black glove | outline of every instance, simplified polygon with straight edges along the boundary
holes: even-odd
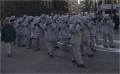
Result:
[[[65,21],[66,24],[69,24],[67,23],[69,22]]]
[[[17,23],[20,24],[21,24],[21,22]]]

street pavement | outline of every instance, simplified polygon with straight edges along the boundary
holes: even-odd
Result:
[[[72,47],[70,44],[69,47],[70,52],[65,52],[62,48],[63,40],[59,35],[60,41],[59,40],[58,43],[60,48],[56,49],[53,46],[53,50],[54,58],[50,58],[47,53],[47,50],[46,43],[42,37],[41,40],[41,50],[35,52],[33,48],[29,49],[26,49],[26,47],[19,47],[16,43],[13,47],[12,52],[12,57],[7,57],[7,55],[6,46],[4,42],[1,42],[1,72],[4,73],[119,73],[119,55],[120,51],[119,44],[120,46],[119,34],[114,34],[113,37],[115,43],[115,47],[117,48],[105,48],[101,45],[96,45],[97,49],[97,51],[96,52],[92,52],[94,53],[94,57],[89,57],[88,58],[86,49],[85,48],[83,59],[85,67],[86,68],[81,68],[76,66],[76,64],[71,61],[72,53]],[[102,43],[103,42],[102,35],[101,33],[98,33],[99,42]]]

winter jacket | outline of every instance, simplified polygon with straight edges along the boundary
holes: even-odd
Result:
[[[7,26],[7,25],[4,26],[1,31],[1,41],[9,42],[13,42],[16,38],[16,34],[15,29],[11,24]]]

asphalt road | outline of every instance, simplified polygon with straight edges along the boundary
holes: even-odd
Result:
[[[12,52],[12,57],[7,57],[7,55],[6,46],[4,42],[1,42],[1,72],[4,73],[119,73],[119,56],[120,50],[119,46],[120,42],[119,39],[119,35],[117,34],[115,34],[113,35],[116,48],[107,48],[107,49],[102,46],[102,44],[97,46],[97,52],[92,52],[94,53],[94,57],[89,57],[88,58],[87,53],[85,49],[83,59],[85,67],[86,68],[81,68],[76,66],[76,64],[71,61],[72,53],[72,48],[70,44],[69,47],[70,52],[66,52],[62,49],[62,45],[63,41],[61,38],[60,41],[58,43],[60,48],[58,49],[53,48],[54,58],[50,58],[47,53],[46,41],[42,41],[45,39],[42,39],[41,46],[41,50],[37,51],[34,51],[34,49],[27,49],[24,47],[19,47],[16,43],[13,47]],[[102,34],[100,33],[99,32],[98,37],[100,42],[102,43]]]

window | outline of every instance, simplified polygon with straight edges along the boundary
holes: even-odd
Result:
[[[40,8],[40,4],[38,0],[36,3],[36,9],[39,10]]]
[[[19,13],[17,12],[13,12],[14,17],[15,16],[19,16]]]
[[[32,9],[35,10],[36,10],[36,1],[33,1],[32,4]]]
[[[105,0],[105,4],[111,4],[111,0]]]
[[[18,1],[13,1],[13,9],[18,9]]]
[[[18,9],[23,9],[23,5],[22,1],[19,1],[18,5]]]
[[[32,12],[25,12],[26,15],[29,16],[33,15]]]
[[[12,1],[8,1],[4,2],[6,3],[6,8],[8,9],[12,9]]]
[[[12,16],[12,12],[6,12],[6,16],[8,17]]]
[[[40,16],[40,12],[33,12],[33,16]]]

